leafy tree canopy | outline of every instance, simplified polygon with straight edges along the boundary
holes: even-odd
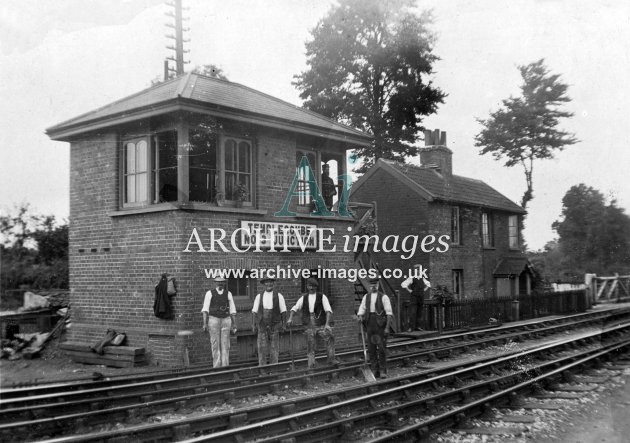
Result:
[[[475,145],[482,148],[480,154],[491,154],[495,159],[504,161],[507,167],[522,165],[526,177],[527,189],[522,198],[521,204],[524,209],[533,197],[533,183],[532,179],[534,160],[553,158],[555,152],[579,141],[572,134],[558,129],[560,119],[571,117],[573,113],[561,110],[560,106],[571,101],[567,94],[568,85],[560,81],[560,75],[550,73],[542,59],[527,65],[518,67],[523,80],[520,97],[512,97],[502,101],[503,106],[499,110],[492,112],[487,120],[477,119],[483,128],[475,138]]]
[[[192,72],[195,73],[228,81],[228,79],[225,75],[222,69],[213,64],[208,64],[204,65],[198,65],[193,68]],[[151,81],[151,87],[164,82],[164,77],[158,76]]]
[[[213,64],[208,64],[204,65],[196,66],[191,72],[195,73],[228,81],[228,79],[225,75],[222,69]]]
[[[595,189],[584,184],[580,184],[570,188],[563,198],[562,219],[552,225],[559,235],[557,246],[560,252],[561,262],[562,267],[574,273],[581,274],[588,272],[603,275],[609,275],[615,272],[624,273],[630,271],[630,217],[624,213],[623,208],[617,207],[615,199],[607,204],[604,195]]]
[[[28,205],[24,204],[15,209],[12,214],[0,214],[0,232],[1,236],[0,249],[2,264],[0,275],[0,285],[4,290],[26,288],[31,289],[68,288],[68,227],[66,223],[58,224],[53,216],[33,215]]]
[[[312,30],[312,40],[306,43],[306,52],[308,69],[295,77],[294,85],[298,88],[305,107],[333,119],[373,134],[375,140],[372,146],[356,150],[356,155],[366,161],[356,172],[364,172],[379,158],[402,160],[418,151],[413,145],[423,128],[421,124],[423,116],[434,114],[446,95],[429,80],[437,57],[432,53],[434,37],[428,28],[432,21],[429,13],[418,14],[415,10],[415,2],[411,0],[341,0]]]

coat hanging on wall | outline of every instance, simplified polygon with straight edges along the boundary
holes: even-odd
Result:
[[[172,306],[171,299],[168,293],[168,277],[166,273],[161,276],[159,283],[155,286],[154,315],[159,318],[166,319],[173,319],[173,311]]]

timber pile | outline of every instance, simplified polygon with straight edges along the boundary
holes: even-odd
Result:
[[[79,342],[64,342],[59,347],[75,362],[80,363],[102,365],[121,368],[128,367],[134,367],[146,364],[145,348],[125,346],[105,346],[103,355],[99,355],[92,350],[90,344]]]

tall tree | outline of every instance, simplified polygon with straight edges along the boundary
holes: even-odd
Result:
[[[373,146],[359,149],[355,153],[365,162],[356,172],[364,172],[379,158],[402,160],[418,151],[413,145],[422,129],[422,117],[436,112],[438,105],[443,102],[445,94],[430,81],[434,62],[439,58],[432,53],[434,37],[428,28],[432,21],[429,13],[416,14],[414,0],[340,0],[316,26],[312,32],[312,40],[306,43],[306,52],[308,69],[295,77],[294,84],[300,92],[305,107],[333,119],[374,134]]]
[[[561,110],[560,106],[571,101],[567,94],[568,85],[560,81],[560,75],[550,73],[542,59],[525,66],[518,66],[523,80],[520,97],[511,97],[502,101],[503,107],[490,114],[490,118],[477,120],[483,127],[481,131],[475,138],[475,145],[482,148],[480,154],[490,154],[497,160],[505,160],[505,166],[510,167],[520,165],[524,168],[527,188],[521,200],[522,207],[526,209],[527,205],[533,198],[533,174],[534,160],[553,158],[555,152],[579,141],[572,134],[558,129],[560,119],[571,117],[573,113]]]
[[[579,184],[570,188],[563,198],[562,219],[552,225],[559,235],[558,244],[560,251],[563,268],[579,274],[586,272],[604,273],[625,272],[630,269],[630,218],[624,212],[622,208],[617,207],[614,200],[607,204],[604,195],[593,188],[583,184]]]

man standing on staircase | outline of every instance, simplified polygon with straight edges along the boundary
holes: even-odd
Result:
[[[326,295],[318,291],[318,283],[316,279],[311,277],[307,281],[307,293],[302,295],[291,310],[287,325],[291,326],[293,322],[293,315],[300,310],[302,317],[302,325],[306,328],[308,368],[315,368],[315,357],[316,341],[318,338],[322,340],[326,343],[328,362],[330,364],[336,364],[340,362],[335,358],[335,341],[332,329],[330,325],[332,314],[332,310],[330,304]]]
[[[368,350],[371,369],[376,378],[387,376],[386,354],[387,340],[393,319],[393,313],[389,297],[381,292],[378,292],[379,279],[372,279],[370,282],[370,292],[363,297],[361,304],[357,313],[358,321],[363,324],[363,328],[367,331]]]
[[[274,289],[275,279],[267,277],[262,279],[261,282],[266,289],[261,293],[256,295],[252,310],[252,330],[257,333],[257,342],[259,366],[263,366],[267,364],[277,364],[279,355],[279,333],[281,329],[284,330],[286,322],[286,305],[283,295]]]
[[[427,279],[419,277],[417,278],[410,277],[401,283],[401,287],[407,290],[410,294],[409,317],[409,325],[408,332],[411,332],[415,330],[422,331],[422,326],[423,306],[425,295],[425,291],[431,287],[430,283]],[[422,265],[417,264],[413,266],[417,269],[417,275],[423,271]]]

